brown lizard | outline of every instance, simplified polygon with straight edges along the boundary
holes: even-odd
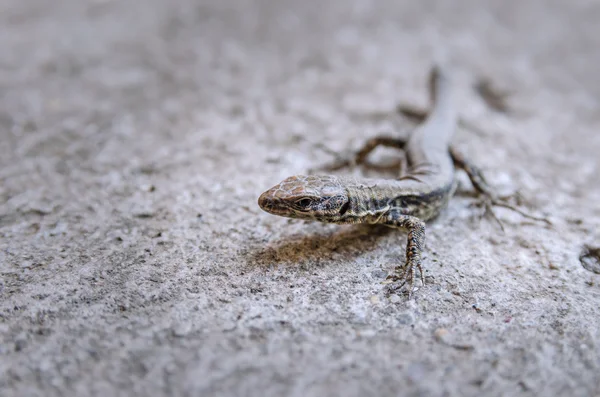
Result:
[[[376,147],[383,146],[405,149],[407,168],[398,179],[360,179],[329,175],[299,175],[290,177],[263,193],[258,200],[259,206],[268,213],[286,217],[341,224],[382,224],[408,231],[405,265],[399,268],[400,276],[392,276],[393,280],[400,282],[396,289],[408,283],[409,299],[413,291],[415,278],[415,269],[419,269],[423,285],[422,252],[425,240],[425,222],[438,215],[456,191],[455,167],[462,169],[467,173],[474,187],[483,198],[487,213],[491,213],[492,205],[502,206],[513,210],[528,218],[547,221],[524,213],[493,193],[480,171],[449,145],[458,121],[450,77],[445,70],[435,66],[430,77],[430,90],[434,103],[433,109],[407,140],[386,136],[372,137],[352,158],[329,168],[336,169],[351,163],[361,164]]]

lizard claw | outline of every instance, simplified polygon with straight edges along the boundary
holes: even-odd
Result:
[[[496,206],[509,209],[519,214],[523,217],[529,219],[543,222],[551,226],[553,224],[546,218],[533,216],[521,210],[509,202],[511,198],[515,198],[520,204],[522,201],[522,197],[518,192],[512,195],[496,197],[488,194],[483,194],[478,203],[481,206],[485,208],[483,215],[492,217],[498,224],[503,232],[505,231],[503,224],[494,212],[493,207]]]
[[[404,147],[406,140],[399,138],[382,135],[371,137],[358,151],[351,151],[347,150],[342,153],[338,153],[328,148],[323,145],[319,145],[320,148],[329,154],[334,156],[335,160],[331,164],[320,167],[321,170],[334,171],[344,168],[348,168],[352,169],[359,165],[365,165],[371,168],[385,169],[389,166],[381,166],[373,164],[368,161],[369,154],[379,146],[390,147],[401,149]]]
[[[389,275],[385,280],[389,280],[388,295],[401,289],[407,284],[407,292],[409,301],[416,290],[414,286],[416,275],[415,267],[419,270],[421,278],[422,285],[425,285],[423,270],[420,263],[414,264],[409,262],[403,266],[397,266],[393,274]]]
[[[484,208],[484,212],[480,215],[483,217],[489,217],[495,220],[495,221],[499,226],[503,233],[505,230],[502,221],[497,217],[493,209],[493,205],[494,205],[493,201],[490,196],[484,196],[473,204],[477,206]]]
[[[311,173],[316,170],[321,171],[336,171],[344,168],[348,168],[353,169],[358,165],[357,161],[356,156],[353,152],[347,151],[342,152],[344,153],[339,153],[328,148],[323,145],[319,145],[318,147],[335,158],[332,162],[315,168],[311,169],[309,173]]]

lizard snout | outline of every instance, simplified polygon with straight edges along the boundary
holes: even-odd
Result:
[[[258,200],[258,204],[261,209],[269,213],[278,215],[281,211],[280,200],[274,196],[274,195],[271,189],[261,194]]]
[[[273,200],[270,196],[269,191],[265,191],[267,192],[262,193],[258,199],[258,204],[260,208],[269,212],[268,209],[272,208],[273,204]]]

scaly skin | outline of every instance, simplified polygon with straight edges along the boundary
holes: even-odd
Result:
[[[435,217],[448,202],[456,188],[453,162],[449,152],[449,146],[457,121],[450,84],[448,77],[436,67],[432,73],[431,86],[435,102],[434,109],[423,123],[412,134],[406,145],[408,172],[398,180],[358,180],[327,175],[321,176],[292,176],[261,195],[258,201],[260,207],[270,213],[291,218],[310,219],[331,223],[361,223],[380,224],[408,230],[408,243],[406,249],[405,281],[409,282],[409,295],[413,290],[415,268],[419,268],[423,281],[421,260],[425,239],[425,221]],[[368,152],[383,142],[374,142],[374,147],[364,150]]]
[[[259,196],[258,204],[263,210],[272,214],[291,218],[315,220],[328,223],[347,224],[367,223],[372,224],[382,224],[408,231],[405,265],[401,269],[403,274],[399,288],[408,282],[410,296],[413,291],[416,267],[420,272],[423,283],[422,256],[425,240],[425,222],[437,216],[456,191],[455,166],[466,171],[477,191],[485,197],[487,208],[494,204],[509,208],[536,220],[496,198],[491,192],[480,171],[461,156],[449,145],[458,120],[454,104],[451,84],[446,73],[438,68],[434,68],[430,80],[430,88],[434,103],[433,109],[421,125],[413,131],[408,141],[391,137],[376,137],[369,140],[361,150],[357,152],[354,161],[345,161],[332,169],[353,163],[362,163],[373,149],[379,146],[389,146],[405,149],[408,169],[398,180],[369,179],[359,179],[327,175],[291,176]]]

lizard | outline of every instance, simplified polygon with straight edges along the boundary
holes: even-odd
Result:
[[[486,210],[503,226],[493,213],[492,206],[502,206],[515,211],[528,218],[549,222],[545,219],[531,216],[508,203],[507,198],[497,196],[486,181],[481,170],[459,153],[450,143],[459,119],[455,103],[453,83],[447,70],[435,65],[430,73],[429,86],[433,107],[422,123],[413,130],[408,139],[391,136],[376,136],[370,139],[352,157],[328,168],[332,170],[351,164],[362,164],[374,149],[380,146],[399,148],[405,151],[407,169],[402,171],[398,179],[363,179],[333,175],[298,175],[289,177],[260,195],[257,203],[263,211],[279,216],[339,224],[381,224],[407,231],[406,260],[404,265],[396,268],[400,276],[390,277],[399,284],[395,289],[399,289],[407,284],[409,300],[413,293],[417,268],[424,286],[422,257],[425,241],[426,222],[436,217],[447,205],[457,188],[455,169],[461,169],[466,172],[474,188],[483,198]]]

